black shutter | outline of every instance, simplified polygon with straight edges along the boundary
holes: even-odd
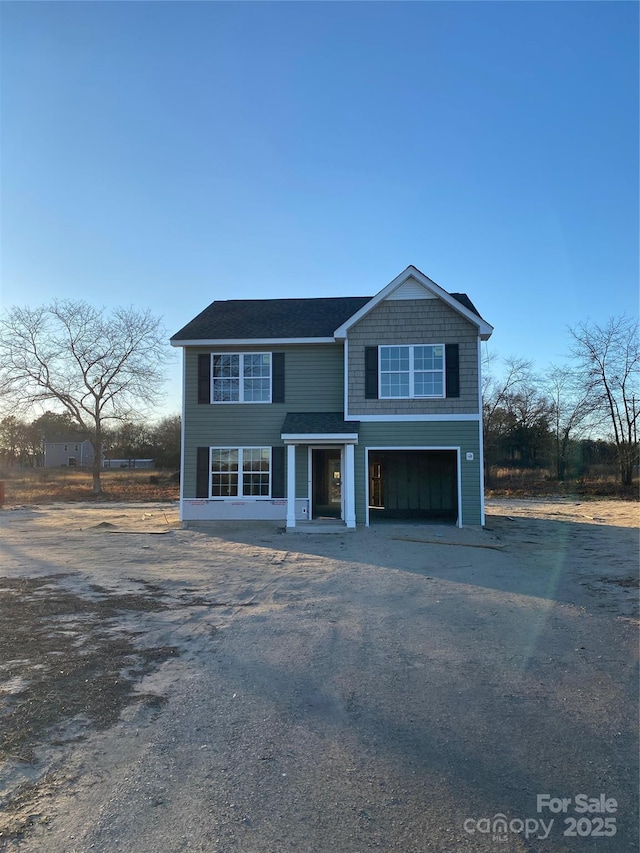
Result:
[[[365,399],[378,399],[378,347],[365,347]]]
[[[460,397],[459,367],[459,344],[447,344],[445,347],[446,397]]]
[[[198,404],[209,404],[211,401],[210,397],[211,385],[211,354],[198,354]]]
[[[197,452],[196,494],[196,498],[209,498],[209,478],[210,474],[209,467],[209,447],[198,447]]]
[[[285,403],[285,353],[272,353],[272,403]]]
[[[272,498],[285,498],[285,446],[274,446],[272,449],[272,483],[271,494]]]

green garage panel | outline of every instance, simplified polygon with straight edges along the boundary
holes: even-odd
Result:
[[[430,519],[456,522],[457,516],[457,453],[451,450],[383,450],[369,452],[369,493],[370,519],[372,523],[380,519]]]

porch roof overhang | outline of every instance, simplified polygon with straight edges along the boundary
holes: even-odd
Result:
[[[359,421],[345,421],[342,412],[314,412],[312,413],[288,413],[284,421],[281,432],[281,437],[285,444],[307,444],[312,443],[335,444],[358,444]]]

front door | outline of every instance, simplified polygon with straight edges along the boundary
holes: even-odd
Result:
[[[341,518],[342,512],[342,486],[341,453],[340,448],[314,448],[312,452],[312,518]]]

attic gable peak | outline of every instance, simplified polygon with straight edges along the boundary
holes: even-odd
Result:
[[[456,297],[450,294],[414,266],[410,264],[405,270],[367,302],[354,314],[335,330],[334,337],[338,340],[345,339],[350,328],[384,300],[415,299],[427,299],[432,298],[439,299],[477,326],[482,339],[488,339],[493,331],[492,327],[462,301]]]

